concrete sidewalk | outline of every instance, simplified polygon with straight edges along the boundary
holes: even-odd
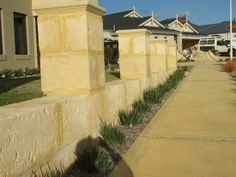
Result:
[[[176,91],[169,99],[146,128],[125,156],[123,161],[118,165],[111,175],[111,177],[236,177],[236,82],[231,80],[228,74],[222,72],[219,65],[212,63],[203,63],[196,66],[191,73],[183,82]]]

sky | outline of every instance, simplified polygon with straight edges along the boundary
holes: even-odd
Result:
[[[167,18],[171,18],[176,16],[177,13],[180,17],[181,16],[185,15],[189,17],[190,21],[198,25],[211,24],[229,20],[229,0],[99,0],[100,5],[106,9],[108,14],[127,10],[131,10],[135,6],[138,12],[145,16],[150,16],[152,11],[153,11],[158,20],[163,20]],[[233,0],[233,9],[234,13],[233,16],[236,17],[236,0]]]

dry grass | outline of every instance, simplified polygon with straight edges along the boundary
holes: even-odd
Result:
[[[234,71],[236,71],[236,60],[231,60],[233,61],[228,61],[225,65],[224,67],[225,71],[230,73]]]

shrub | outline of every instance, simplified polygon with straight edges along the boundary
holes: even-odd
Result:
[[[119,116],[121,124],[125,126],[135,126],[141,123],[142,123],[143,117],[143,115],[139,112],[135,110],[131,111],[122,110],[119,112]]]
[[[230,73],[236,70],[236,60],[231,60],[233,61],[228,61],[225,65],[224,67],[225,71]]]
[[[122,129],[118,127],[111,124],[102,123],[102,124],[100,128],[100,133],[103,138],[107,144],[108,144],[113,146],[114,145],[122,145],[125,141],[125,134]]]
[[[16,77],[19,77],[24,75],[24,71],[22,69],[18,69],[18,70],[13,71],[13,75]]]
[[[34,69],[36,68],[30,69],[26,67],[25,70],[25,74],[28,75],[39,74],[40,73],[39,69]]]
[[[97,172],[109,172],[112,168],[113,163],[112,159],[108,153],[103,148],[99,147],[93,147],[95,148],[84,149],[81,153],[77,154],[77,160],[78,166],[81,172],[89,173],[89,174]]]
[[[2,75],[3,75],[7,78],[8,78],[12,77],[13,73],[13,70],[9,69],[5,69],[2,71]]]
[[[150,104],[142,100],[137,100],[139,101],[135,101],[132,105],[133,110],[143,114],[145,114],[145,113],[150,111]]]

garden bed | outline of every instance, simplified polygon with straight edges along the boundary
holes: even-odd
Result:
[[[147,89],[143,94],[143,99],[140,99],[134,102],[131,109],[124,110],[120,110],[119,114],[120,120],[121,125],[115,125],[111,124],[101,121],[100,133],[101,137],[93,138],[90,137],[78,143],[79,147],[84,147],[76,150],[77,159],[73,165],[65,173],[61,170],[49,170],[49,172],[44,174],[43,172],[41,176],[33,176],[36,177],[103,177],[108,177],[110,173],[113,169],[116,166],[132,145],[140,134],[152,119],[174,90],[178,86],[179,82],[183,79],[185,74],[183,70],[179,70],[169,77],[169,78],[164,84],[160,85],[155,88]],[[84,144],[81,146],[79,145]]]

